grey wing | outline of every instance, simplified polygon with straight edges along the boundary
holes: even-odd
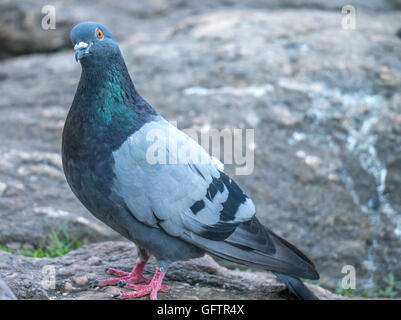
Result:
[[[312,262],[295,247],[260,224],[255,216],[255,208],[251,199],[246,196],[234,181],[224,174],[222,164],[208,155],[204,149],[192,139],[160,117],[145,125],[135,133],[113,154],[115,163],[114,170],[116,177],[114,185],[115,191],[123,198],[124,204],[135,218],[145,224],[162,229],[170,235],[180,238],[208,252],[229,260],[297,277],[315,279],[319,277]]]
[[[127,208],[140,222],[156,227],[160,227],[170,235],[183,238],[184,234],[194,233],[202,237],[213,240],[222,240],[228,237],[235,229],[237,225],[252,218],[255,213],[255,208],[251,199],[247,197],[234,181],[224,174],[222,164],[217,160],[209,155],[199,144],[162,118],[158,117],[153,121],[146,124],[138,131],[133,134],[120,148],[113,153],[115,174],[114,189],[123,199]]]

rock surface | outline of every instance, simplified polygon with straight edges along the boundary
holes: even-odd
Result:
[[[341,23],[340,1],[272,1],[268,9],[263,1],[253,0],[246,4],[242,1],[181,2],[175,1],[120,2],[109,7],[103,0],[93,9],[90,1],[59,1],[54,3],[67,7],[57,15],[72,25],[77,20],[97,20],[106,24],[116,35],[137,88],[143,96],[167,118],[178,123],[178,127],[202,130],[233,128],[255,129],[255,159],[253,173],[248,176],[234,176],[235,165],[226,165],[227,170],[254,200],[261,221],[279,234],[295,244],[313,259],[321,275],[320,284],[334,289],[343,276],[341,272],[343,265],[354,265],[357,273],[357,290],[371,290],[379,285],[384,275],[393,272],[396,279],[401,279],[401,204],[399,189],[401,184],[401,119],[401,40],[395,35],[400,26],[399,1],[355,1],[358,12],[356,30],[342,30]],[[43,246],[51,228],[65,227],[72,237],[81,236],[86,242],[120,239],[118,235],[92,217],[77,201],[64,180],[59,157],[62,126],[79,80],[80,66],[75,63],[73,53],[69,50],[43,54],[35,54],[6,59],[0,63],[0,244]],[[65,38],[47,30],[46,37]],[[70,33],[67,23],[63,33]],[[38,34],[45,32],[36,25]]]
[[[4,281],[0,278],[0,300],[16,300],[16,298],[12,291],[11,290]]]
[[[105,268],[112,267],[130,271],[137,257],[136,249],[133,244],[126,242],[105,242],[90,245],[60,257],[52,259],[45,258],[39,259],[23,257],[0,251],[0,275],[8,284],[12,290],[19,299],[84,299],[88,300],[107,299],[121,290],[116,287],[107,287],[95,289],[90,288],[91,282],[97,279],[103,279],[108,277],[105,272]],[[282,284],[271,274],[263,272],[243,272],[229,270],[219,265],[209,255],[185,262],[174,263],[167,274],[164,283],[170,287],[169,293],[159,293],[159,299],[295,299]],[[333,294],[318,286],[307,284],[310,289],[321,299],[340,299],[343,297]],[[151,278],[156,267],[153,257],[145,267],[145,274]]]
[[[216,10],[230,8],[279,9],[284,8],[335,10],[340,11],[343,6],[352,5],[358,9],[366,10],[373,13],[401,9],[401,0],[356,0],[352,1],[336,0],[329,1],[315,0],[252,0],[245,3],[240,0],[209,0],[200,2],[195,0],[186,1],[176,0],[156,0],[143,2],[124,0],[112,3],[106,0],[97,1],[95,6],[90,0],[73,1],[55,0],[50,3],[45,0],[26,0],[22,1],[8,0],[3,0],[0,4],[0,58],[21,54],[54,51],[65,48],[70,47],[69,32],[73,26],[80,21],[91,20],[101,21],[106,24],[111,25],[118,16],[120,30],[113,32],[118,40],[127,39],[127,31],[134,27],[137,31],[138,25],[150,25],[143,20],[151,20],[157,23],[162,22],[164,16],[180,16],[197,14],[206,10]],[[47,18],[49,4],[55,11],[55,29],[46,29],[49,22]]]

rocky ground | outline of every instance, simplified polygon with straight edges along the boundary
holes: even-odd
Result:
[[[263,223],[298,246],[312,258],[321,274],[320,285],[334,289],[342,278],[341,270],[344,265],[354,265],[357,273],[357,287],[361,292],[381,286],[383,277],[392,271],[397,279],[401,279],[401,198],[399,190],[401,186],[401,40],[396,34],[401,26],[400,1],[351,1],[357,8],[356,30],[343,30],[341,25],[343,1],[251,1],[247,2],[230,0],[212,1],[122,1],[112,5],[100,0],[95,7],[91,1],[56,1],[57,30],[44,31],[40,28],[42,1],[6,1],[1,2],[0,38],[0,136],[0,244],[13,249],[45,247],[51,229],[65,229],[71,237],[78,236],[85,243],[122,239],[118,235],[96,220],[83,208],[70,191],[63,176],[59,154],[62,127],[79,79],[80,67],[75,61],[67,35],[74,24],[84,20],[95,20],[106,24],[119,41],[128,67],[140,93],[168,119],[178,122],[178,127],[202,130],[233,128],[255,129],[255,160],[253,174],[234,177],[256,203],[257,213]],[[1,258],[15,260],[15,270],[25,264],[35,269],[24,278],[32,285],[37,263],[41,266],[49,262],[31,260],[2,253]],[[0,269],[0,274],[19,297],[41,298],[18,290],[15,282]],[[78,256],[84,249],[53,261],[62,264]],[[76,292],[63,296],[60,289],[42,296],[75,297]],[[262,297],[248,291],[239,291],[238,296]],[[61,278],[75,286],[72,274]],[[227,170],[234,176],[235,165],[227,165]],[[207,297],[208,293],[199,293],[199,297]],[[102,247],[96,247],[101,256]]]
[[[136,248],[132,243],[115,241],[89,245],[83,248],[57,258],[50,259],[46,258],[36,259],[23,257],[0,251],[0,275],[8,284],[17,297],[24,299],[81,299],[94,300],[111,299],[114,294],[129,290],[116,287],[107,287],[92,289],[91,284],[94,280],[109,278],[104,269],[111,267],[130,271],[137,257]],[[209,256],[185,262],[179,262],[172,265],[167,274],[164,282],[169,288],[169,293],[159,293],[159,299],[203,299],[207,300],[226,299],[273,299],[278,300],[294,298],[282,283],[276,280],[272,274],[261,272],[242,272],[229,270],[219,265]],[[342,298],[316,285],[307,285],[320,299],[340,299]],[[151,278],[156,267],[153,257],[145,267],[145,275]]]

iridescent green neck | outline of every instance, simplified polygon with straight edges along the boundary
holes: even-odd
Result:
[[[77,122],[80,127],[79,131],[84,139],[95,139],[99,142],[113,144],[113,149],[121,143],[130,135],[151,119],[157,113],[136,91],[123,60],[121,56],[106,65],[100,65],[94,64],[88,65],[82,64],[83,69],[81,77],[71,109],[72,117],[79,119]]]
[[[122,59],[114,60],[107,65],[82,63],[82,73],[76,96],[80,97],[80,101],[85,103],[85,105],[80,105],[80,111],[87,115],[86,120],[100,125],[107,126],[113,121],[113,118],[124,116],[128,116],[127,112],[132,111],[138,95],[135,89],[124,62]]]

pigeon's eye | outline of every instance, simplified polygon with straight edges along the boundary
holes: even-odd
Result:
[[[96,31],[96,35],[98,39],[102,39],[103,37],[103,33],[101,29],[97,29]]]

